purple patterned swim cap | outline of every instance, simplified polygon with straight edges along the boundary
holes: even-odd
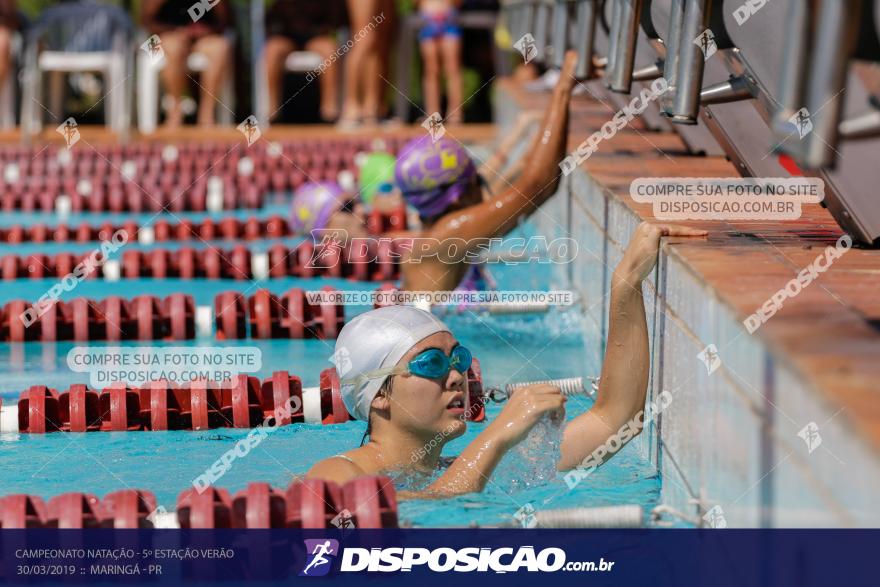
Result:
[[[475,165],[466,151],[458,142],[444,137],[434,143],[428,135],[411,141],[404,146],[398,155],[395,171],[395,179],[408,204],[414,207],[422,218],[429,218],[440,215],[464,194],[476,173]]]
[[[344,192],[340,186],[334,182],[310,182],[301,186],[296,192],[293,199],[291,211],[291,228],[295,233],[302,234],[310,233],[314,229],[324,228],[332,215],[343,207],[346,197]]]

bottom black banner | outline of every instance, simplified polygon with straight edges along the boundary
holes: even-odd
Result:
[[[178,584],[184,582],[217,583],[222,585],[306,581],[352,585],[408,584],[418,580],[418,586],[447,585],[450,580],[487,586],[538,580],[548,585],[745,586],[878,586],[877,554],[880,550],[880,530],[433,530],[203,530],[199,531],[155,530],[38,530],[0,530],[0,583],[105,584]]]

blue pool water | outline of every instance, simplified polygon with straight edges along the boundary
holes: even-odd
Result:
[[[114,433],[21,435],[0,436],[0,494],[27,493],[47,497],[73,490],[103,495],[119,488],[143,488],[155,493],[161,505],[173,510],[177,495],[249,431],[222,429],[204,432]],[[511,452],[483,493],[445,500],[401,503],[401,522],[421,527],[487,525],[509,522],[520,507],[530,504],[537,509],[628,504],[641,504],[648,512],[659,499],[660,479],[656,471],[631,444],[572,491],[552,470],[553,454],[548,439],[530,438],[537,446],[528,459]],[[472,350],[482,363],[485,385],[562,377],[598,375],[600,366],[585,362],[584,341],[580,312],[571,309],[530,316],[455,315],[445,318],[458,339]],[[365,424],[352,422],[335,426],[298,425],[277,429],[245,458],[237,460],[217,485],[237,492],[250,482],[261,481],[285,488],[295,476],[304,474],[316,461],[359,445]],[[374,289],[377,285],[343,280],[306,280],[291,278],[256,283],[228,281],[137,280],[108,283],[92,280],[81,283],[68,297],[83,296],[99,299],[113,294],[130,298],[143,293],[162,296],[181,291],[195,296],[197,304],[210,304],[217,293],[233,290],[251,293],[263,286],[279,294],[293,287],[317,289],[325,283],[341,289]],[[37,382],[62,390],[84,379],[66,367],[66,355],[73,343],[0,345],[0,394],[5,402],[15,399],[20,391]],[[333,341],[299,340],[250,341],[238,343],[262,349],[262,369],[254,375],[263,378],[283,368],[300,376],[305,386],[317,385],[320,370],[329,367]],[[547,289],[552,277],[548,265],[492,267],[502,289]],[[0,289],[0,304],[18,298],[36,300],[56,280],[17,280]],[[466,435],[447,445],[444,455],[456,455],[486,424],[470,424]],[[591,399],[571,399],[567,412],[570,418],[588,409]],[[202,340],[183,343],[153,343],[157,346],[218,345],[215,341]],[[346,308],[348,316],[367,310],[366,306]],[[502,408],[493,403],[488,409],[489,420]],[[537,476],[549,473],[549,479],[537,483]]]

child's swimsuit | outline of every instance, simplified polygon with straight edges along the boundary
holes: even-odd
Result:
[[[438,39],[445,36],[460,37],[462,32],[460,27],[457,22],[457,12],[454,10],[450,10],[444,13],[420,13],[424,23],[419,33],[419,41]]]

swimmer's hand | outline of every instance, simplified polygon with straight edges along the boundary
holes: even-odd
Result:
[[[516,389],[502,411],[491,423],[487,428],[487,432],[491,432],[503,445],[508,450],[523,440],[544,415],[549,415],[552,421],[560,423],[564,420],[566,398],[557,386],[545,384],[536,384]]]
[[[622,259],[615,272],[616,276],[630,285],[635,286],[648,277],[656,265],[661,241],[661,237],[702,237],[708,235],[707,231],[682,226],[665,224],[654,224],[643,221],[638,227]]]

